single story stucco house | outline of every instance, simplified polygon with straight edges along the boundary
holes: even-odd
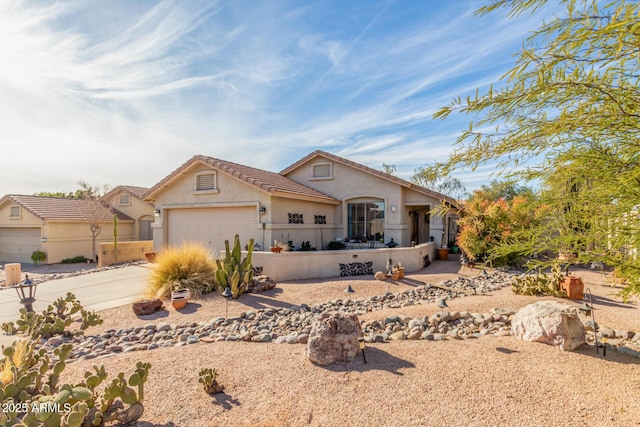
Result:
[[[155,204],[156,212],[153,236],[155,250],[192,241],[199,242],[213,252],[220,253],[224,250],[224,239],[232,240],[236,233],[244,244],[252,238],[261,250],[266,250],[276,242],[291,242],[299,249],[304,241],[319,250],[326,249],[330,241],[340,241],[370,248],[383,247],[392,241],[403,247],[433,241],[439,246],[455,237],[454,222],[449,221],[457,202],[449,197],[386,173],[323,151],[315,151],[278,173],[263,170],[202,155],[194,156],[152,187],[145,195],[145,201]],[[452,213],[444,216],[433,215],[434,208],[444,203],[452,208]]]
[[[33,251],[43,251],[46,255],[45,263],[58,263],[64,259],[82,256],[91,259],[93,254],[92,241],[89,224],[94,220],[103,227],[96,239],[96,252],[100,243],[113,241],[113,217],[115,213],[118,217],[118,241],[133,241],[142,238],[151,239],[150,225],[153,218],[154,206],[141,200],[141,195],[148,189],[139,187],[120,186],[108,193],[105,199],[110,201],[112,205],[99,201],[79,199],[18,195],[6,195],[0,199],[0,262],[10,262],[31,263]]]

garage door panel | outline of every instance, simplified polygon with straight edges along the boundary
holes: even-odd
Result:
[[[223,207],[215,208],[172,209],[168,211],[168,240],[170,246],[178,246],[187,242],[199,242],[213,252],[220,253],[224,252],[224,239],[232,241],[235,234],[239,234],[241,242],[246,243],[250,238],[254,238],[257,220],[257,215],[255,207]]]
[[[40,227],[30,227],[26,228],[12,227],[0,227],[0,261],[5,262],[11,262],[32,263],[31,256],[34,251],[41,249],[41,231]]]

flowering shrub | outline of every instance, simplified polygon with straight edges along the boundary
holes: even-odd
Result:
[[[493,194],[489,189],[484,188],[475,191],[465,206],[463,214],[458,223],[460,231],[457,240],[457,244],[467,255],[471,261],[489,261],[495,265],[509,265],[517,262],[522,254],[515,252],[506,254],[492,255],[492,251],[503,243],[525,237],[523,231],[528,229],[537,222],[541,215],[540,210],[531,208],[533,197],[531,191],[525,191],[508,199],[504,197],[495,198]]]

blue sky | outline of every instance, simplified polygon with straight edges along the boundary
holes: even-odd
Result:
[[[415,168],[447,158],[459,133],[468,126],[469,117],[457,114],[444,121],[432,119],[432,114],[458,96],[465,96],[498,81],[510,67],[528,32],[537,28],[545,12],[510,20],[502,12],[475,18],[472,12],[486,2],[461,0],[385,1],[205,1],[61,0],[56,2],[0,1],[0,194],[30,194],[40,191],[74,191],[80,179],[92,184],[152,186],[196,153],[278,172],[317,148],[378,169],[384,163],[397,165],[397,175],[408,180]],[[473,173],[465,170],[455,174],[470,190],[483,185],[494,168],[491,164]]]

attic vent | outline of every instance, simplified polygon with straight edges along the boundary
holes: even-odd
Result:
[[[212,190],[216,189],[216,174],[201,174],[196,176],[196,190],[200,191],[203,190]]]
[[[319,164],[316,164],[312,165],[312,178],[330,178],[331,176],[331,164],[329,163],[323,163]]]
[[[123,194],[125,195],[120,195],[119,200],[119,205],[130,205],[130,196],[127,194]]]
[[[20,206],[11,206],[10,211],[10,218],[20,218],[21,216],[21,211]]]

